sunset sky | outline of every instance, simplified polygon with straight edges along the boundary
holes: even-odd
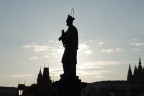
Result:
[[[74,15],[75,19],[74,24],[77,27],[79,36],[79,46],[77,62],[77,74],[83,82],[93,82],[105,80],[126,80],[129,63],[130,63],[133,71],[134,66],[138,64],[139,56],[142,60],[142,67],[144,60],[144,25],[144,0],[0,0],[0,86],[17,86],[18,82],[20,83],[24,83],[28,86],[36,82],[37,76],[41,67],[42,71],[44,66],[47,67],[49,66],[51,79],[55,81],[60,79],[60,74],[63,74],[61,60],[63,53],[64,49],[61,42],[58,41],[59,36],[60,37],[62,29],[67,30],[66,21],[67,15],[71,13],[71,8],[74,8]]]

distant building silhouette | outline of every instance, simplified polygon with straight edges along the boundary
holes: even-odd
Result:
[[[25,84],[18,84],[17,91],[17,96],[21,96],[25,93],[26,89],[26,88]]]
[[[130,63],[129,66],[127,77],[127,81],[132,81],[132,73]]]
[[[42,82],[43,78],[43,76],[41,72],[41,67],[37,78],[37,83],[39,86]]]
[[[0,96],[16,96],[17,94],[17,88],[15,87],[6,87],[0,86]]]
[[[98,82],[90,83],[86,86],[88,87],[83,88],[81,95],[82,96],[131,96],[126,94],[129,94],[129,91],[130,87],[128,83],[126,82],[128,81],[100,81]]]
[[[41,68],[39,73],[38,76],[37,80],[38,94],[40,96],[56,96],[56,92],[57,94],[56,89],[53,85],[49,75],[49,68],[47,68],[45,67],[43,71],[43,75],[41,72]]]
[[[135,67],[133,73],[132,72],[130,64],[129,63],[129,67],[127,77],[127,81],[133,83],[144,83],[144,68],[142,68],[141,62],[141,58],[139,58],[138,66],[135,65]]]
[[[87,85],[85,88],[81,86],[80,86],[82,90],[78,90],[77,89],[78,93],[81,92],[81,96],[143,96],[144,94],[144,68],[142,67],[141,58],[139,58],[138,66],[135,65],[133,72],[132,73],[131,66],[130,64],[129,64],[127,76],[127,80],[121,80],[123,81],[117,80],[109,81],[102,81],[90,83],[86,83],[83,85]],[[77,79],[75,84],[73,81],[73,77],[68,79],[70,80],[69,81],[60,79],[60,81],[52,82],[50,78],[49,72],[49,68],[44,67],[43,72],[42,71],[40,67],[40,69],[37,78],[37,83],[30,86],[25,86],[25,84],[19,84],[17,90],[17,96],[80,96],[80,94],[74,94],[76,93],[73,89],[79,87],[78,83],[79,84],[82,85],[84,84],[79,83]],[[8,94],[7,96],[9,96]]]
[[[87,84],[87,87],[83,88],[82,93],[82,95],[80,96],[144,96],[144,67],[142,67],[141,58],[139,58],[138,66],[135,65],[134,70],[132,73],[131,67],[130,63],[129,66],[127,76],[127,80],[120,81],[118,80],[108,81],[110,80],[106,81],[101,81]]]
[[[43,73],[42,75],[41,68],[40,69],[40,70],[37,77],[37,84],[32,84],[31,86],[27,86],[27,87],[23,84],[19,84],[17,90],[18,90],[17,95],[18,96],[56,96],[57,92],[56,88],[54,87],[49,75],[49,68],[44,67],[43,72]]]

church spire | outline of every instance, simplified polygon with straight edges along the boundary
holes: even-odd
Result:
[[[139,56],[139,61],[138,70],[141,71],[142,71],[141,59]]]
[[[41,66],[40,69],[37,79],[37,84],[39,85],[42,81],[42,76],[43,78],[41,71]]]
[[[127,77],[127,81],[131,81],[132,79],[132,73],[130,63],[129,66]]]
[[[43,75],[43,80],[46,82],[48,82],[50,78],[49,73],[49,68],[45,67],[44,66]]]
[[[134,75],[138,74],[137,73],[137,66],[135,65],[134,71]]]

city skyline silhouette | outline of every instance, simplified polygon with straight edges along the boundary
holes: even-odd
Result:
[[[139,55],[143,63],[144,58],[142,54],[144,52],[143,48],[144,44],[143,34],[144,36],[143,21],[144,14],[143,12],[144,6],[143,8],[144,1],[108,1],[84,1],[82,5],[81,1],[66,1],[62,2],[46,1],[10,1],[8,2],[4,1],[0,1],[0,10],[1,14],[0,21],[0,43],[1,41],[0,50],[0,77],[0,86],[11,86],[17,87],[18,82],[21,83],[25,82],[26,86],[32,84],[36,82],[37,70],[39,70],[40,66],[49,66],[50,70],[50,75],[52,79],[56,81],[60,79],[59,74],[63,74],[61,59],[64,50],[62,44],[57,39],[61,34],[62,27],[65,31],[67,29],[65,21],[69,13],[71,8],[75,8],[75,16],[76,20],[73,24],[78,28],[79,34],[79,48],[77,54],[78,55],[77,62],[77,74],[83,82],[92,82],[108,80],[127,80],[127,71],[130,62],[132,68],[138,63]]]

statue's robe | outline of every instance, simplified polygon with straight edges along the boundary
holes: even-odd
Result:
[[[71,25],[73,26],[69,26],[68,30],[63,34],[62,39],[63,44],[65,48],[64,53],[62,59],[62,60],[64,71],[64,72],[68,73],[66,72],[70,73],[67,71],[71,71],[70,74],[75,74],[76,72],[77,57],[78,43],[78,32],[75,26]]]

